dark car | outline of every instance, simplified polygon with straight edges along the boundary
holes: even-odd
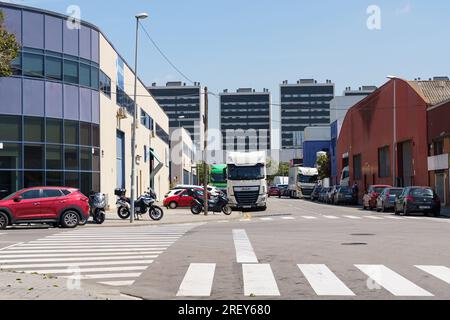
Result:
[[[338,185],[331,187],[331,188],[327,195],[327,199],[326,202],[330,204],[335,204],[335,198],[337,193],[340,186],[336,186]]]
[[[313,201],[317,201],[319,198],[320,193],[323,188],[322,186],[317,185],[313,190],[311,196],[311,200]]]
[[[369,205],[368,209],[370,210],[374,210],[376,207],[376,202],[378,197],[384,189],[393,187],[389,185],[373,185],[369,187],[368,192],[369,199],[368,203]]]
[[[61,225],[66,228],[73,228],[77,227],[80,221],[89,218],[89,198],[84,195],[77,189],[62,187],[35,187],[21,190],[14,193],[0,201],[0,229],[4,229],[10,225],[35,223],[36,224],[49,224],[56,227]]]
[[[319,194],[319,199],[318,197],[319,202],[324,202],[322,203],[326,202],[328,192],[332,189],[328,187],[323,187],[325,188],[322,188]]]
[[[440,216],[441,207],[441,203],[439,198],[435,192],[429,187],[408,187],[403,190],[401,195],[396,198],[394,210],[395,214],[398,214],[406,216],[414,212],[427,214],[432,214],[436,217]]]
[[[279,198],[284,197],[289,197],[290,195],[289,188],[288,190],[288,185],[278,185],[279,190],[279,194],[278,196]]]
[[[334,204],[338,205],[343,204],[353,204],[355,201],[353,191],[354,190],[350,187],[346,186],[342,186],[337,189],[337,192],[334,197]]]
[[[394,209],[396,197],[400,196],[403,192],[403,188],[385,188],[382,192],[377,199],[376,204],[376,211],[379,212],[386,212],[391,210],[393,211]]]

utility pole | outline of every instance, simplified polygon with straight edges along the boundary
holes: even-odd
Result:
[[[208,89],[209,88],[205,87],[204,91],[204,101],[205,99],[204,114],[203,118],[204,124],[204,147],[203,158],[204,188],[204,212],[205,216],[208,215],[209,210],[208,205],[208,174],[207,153],[208,139],[207,135],[208,127]]]

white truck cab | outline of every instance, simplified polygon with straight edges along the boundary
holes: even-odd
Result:
[[[291,198],[310,198],[313,190],[316,185],[318,181],[318,168],[311,168],[296,166],[290,167],[289,176],[289,193]]]
[[[229,152],[227,155],[227,192],[230,206],[234,209],[242,210],[243,209],[257,209],[263,211],[267,210],[267,193],[266,170],[266,153],[263,151],[257,151],[255,152]]]

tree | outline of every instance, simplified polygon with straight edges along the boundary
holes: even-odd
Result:
[[[15,35],[9,33],[6,29],[4,25],[4,18],[3,13],[0,9],[0,77],[12,76],[11,63],[18,55],[20,47],[16,40]]]
[[[278,168],[276,173],[272,174],[267,176],[269,183],[272,183],[275,177],[278,176],[289,176],[289,169],[290,165],[289,163],[285,163],[281,162],[283,163],[278,163]],[[271,167],[272,165],[272,161],[271,159],[267,165],[267,167]]]
[[[331,176],[331,164],[329,156],[327,154],[323,154],[319,156],[317,160],[317,164],[319,175],[319,179],[322,180]]]

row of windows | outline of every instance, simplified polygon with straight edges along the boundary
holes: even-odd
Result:
[[[197,95],[189,96],[156,96],[157,100],[194,100],[198,103],[199,103],[199,99],[198,94]],[[151,89],[150,91],[152,91]]]
[[[285,94],[281,96],[283,97],[281,98],[291,98],[308,97],[334,97],[334,94]]]
[[[328,105],[331,103],[328,101],[295,101],[293,102],[282,102],[282,105],[285,106],[295,106],[300,105],[298,106],[305,105]]]
[[[151,131],[153,131],[154,126],[154,122],[152,118],[143,110],[141,108],[141,124],[145,127]]]
[[[319,109],[315,108],[313,109],[309,108],[307,109],[299,109],[301,110],[295,109],[288,109],[282,110],[282,113],[287,113],[304,112],[308,112],[312,113],[321,112],[330,112],[330,109]]]
[[[94,171],[100,171],[100,154],[99,149],[87,147],[69,146],[55,145],[8,143],[3,143],[3,147],[0,151],[0,169],[22,169],[32,170],[36,169],[43,170],[71,170]]]
[[[14,75],[18,75],[36,78],[44,78],[50,80],[62,81],[66,83],[81,85],[81,86],[88,87],[98,90],[99,86],[99,68],[95,65],[91,65],[89,61],[85,61],[82,59],[73,59],[71,55],[69,60],[67,57],[60,54],[45,52],[41,50],[33,50],[25,48],[15,60],[12,64],[12,67]]]
[[[104,72],[100,70],[99,83],[99,87],[101,92],[102,92],[110,98],[111,98],[111,80]]]
[[[181,104],[181,103],[179,104],[160,104],[161,106],[165,108],[176,107],[194,107],[199,108],[199,104],[197,103],[185,103]]]
[[[49,118],[13,116],[6,116],[2,115],[0,118],[0,142],[4,142],[8,141],[13,142],[27,142],[60,144],[89,146],[100,147],[100,133],[98,125],[89,123],[74,121]]]
[[[229,106],[246,105],[268,105],[271,103],[269,102],[265,103],[261,102],[222,102],[221,105],[224,106]]]
[[[133,99],[126,94],[124,90],[123,90],[118,86],[116,86],[116,101],[117,105],[122,106],[120,107],[126,108],[129,114],[134,115],[134,111],[135,105]]]

